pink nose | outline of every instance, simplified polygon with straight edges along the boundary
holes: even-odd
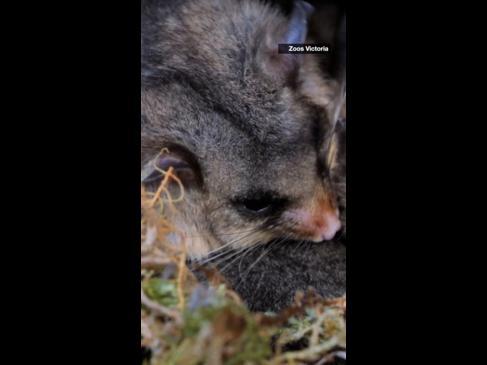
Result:
[[[318,242],[325,240],[331,240],[341,228],[341,223],[339,219],[338,212],[334,213],[329,212],[324,212],[326,213],[314,221],[313,228],[314,234],[313,241]]]
[[[299,209],[286,212],[285,216],[297,223],[297,233],[302,235],[307,240],[311,240],[315,242],[320,242],[324,240],[331,240],[341,228],[341,223],[339,219],[339,212],[335,209],[323,210],[320,212],[315,212],[305,209]]]

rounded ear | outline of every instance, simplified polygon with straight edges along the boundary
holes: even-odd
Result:
[[[141,182],[146,186],[152,186],[159,185],[164,177],[164,172],[167,172],[171,167],[174,174],[180,181],[183,185],[185,189],[201,188],[203,184],[203,181],[200,167],[196,158],[189,150],[179,145],[169,145],[161,150],[161,152],[153,159],[143,167],[141,174]],[[170,179],[169,183],[175,183],[174,179]]]
[[[301,0],[295,0],[289,20],[285,24],[275,25],[270,25],[259,49],[259,63],[262,67],[264,73],[277,81],[287,83],[293,83],[300,65],[301,65],[303,56],[302,54],[296,54],[278,53],[279,44],[300,44],[304,42],[307,36],[308,30],[308,19],[314,10],[313,6],[306,2]]]
[[[298,44],[304,42],[306,38],[308,30],[308,22],[309,18],[314,11],[314,7],[308,3],[304,1],[300,0],[295,0],[293,8],[287,28],[283,38],[281,39],[281,43],[294,44]]]

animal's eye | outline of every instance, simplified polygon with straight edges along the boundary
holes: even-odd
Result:
[[[252,197],[235,199],[234,202],[238,209],[246,213],[256,214],[260,215],[267,214],[271,214],[275,213],[283,207],[286,201],[286,199],[276,197],[272,194],[268,193],[258,194]]]
[[[272,204],[272,201],[265,199],[250,199],[242,201],[242,205],[246,208],[245,209],[256,212],[262,212],[271,208]]]

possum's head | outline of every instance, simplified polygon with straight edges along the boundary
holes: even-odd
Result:
[[[330,89],[317,70],[313,57],[277,53],[277,43],[299,43],[304,42],[310,5],[297,1],[290,17],[286,18],[277,11],[255,1],[187,0],[169,7],[156,1],[143,2],[142,35],[142,164],[165,170],[172,166],[185,188],[185,199],[172,214],[173,221],[187,236],[191,257],[204,256],[210,251],[224,245],[240,247],[281,238],[318,241],[331,239],[340,228],[338,208],[327,182],[328,168],[319,150],[328,133],[327,116]],[[155,188],[161,177],[149,171],[144,177],[146,186]]]

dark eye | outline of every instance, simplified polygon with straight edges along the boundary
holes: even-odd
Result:
[[[286,199],[281,198],[277,197],[273,194],[269,193],[262,194],[254,194],[252,197],[240,198],[235,199],[234,202],[238,209],[244,213],[249,213],[254,215],[273,214],[279,211],[286,204]]]
[[[242,201],[242,205],[246,208],[245,209],[256,212],[262,212],[270,209],[273,203],[272,201],[265,199],[250,199]]]

